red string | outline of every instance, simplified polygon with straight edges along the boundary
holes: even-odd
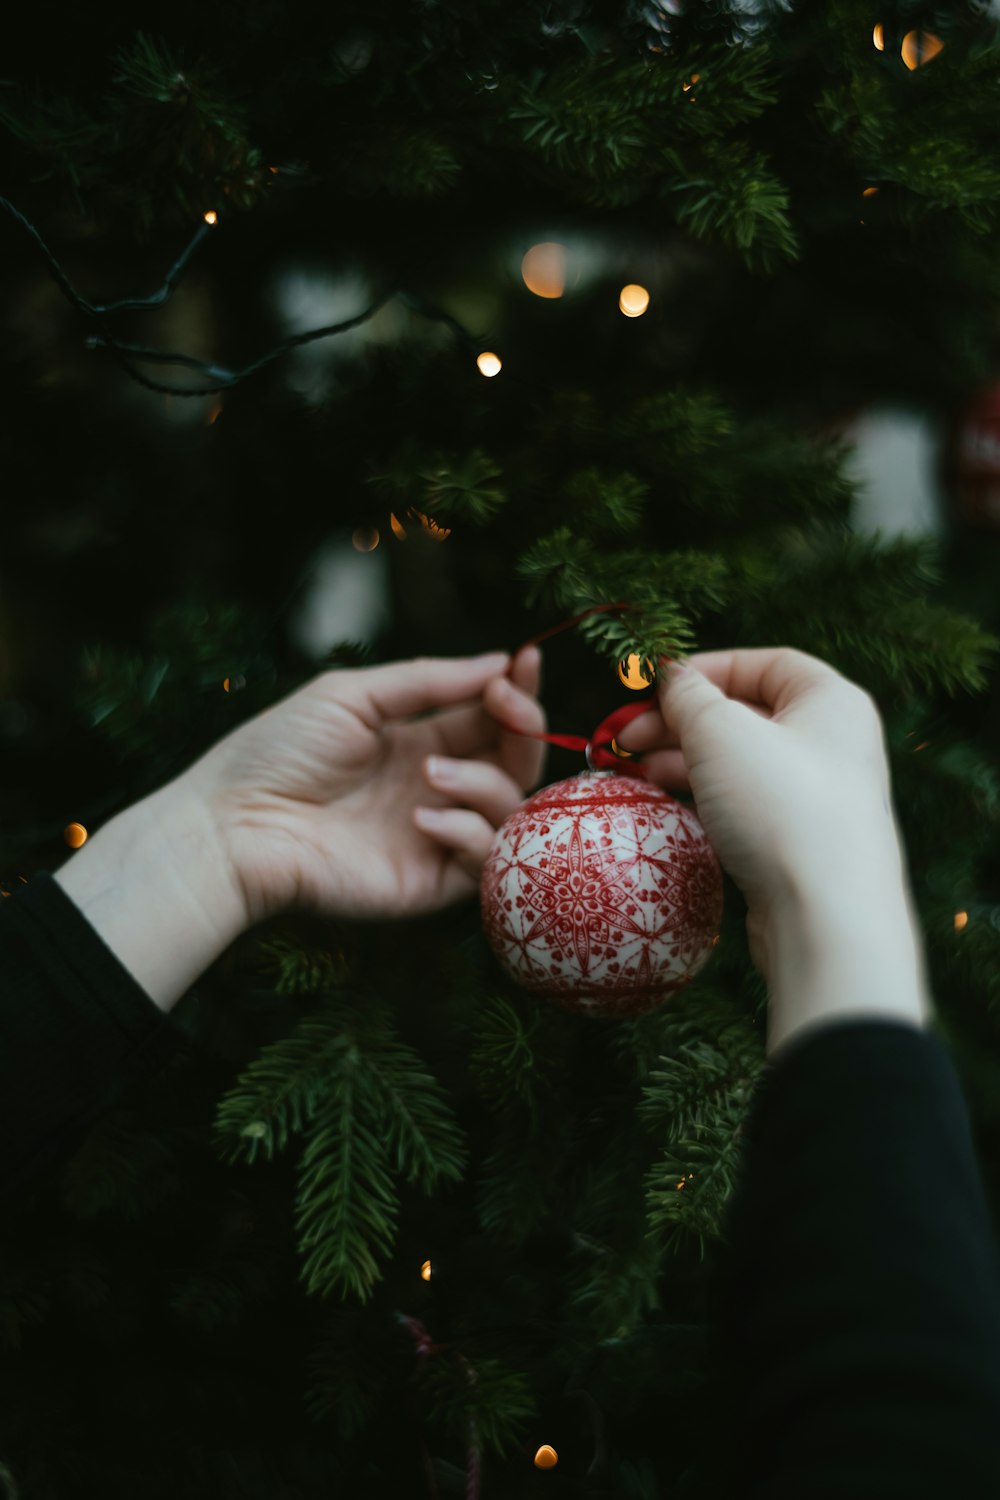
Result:
[[[627,758],[610,748],[615,737],[625,726],[649,707],[655,700],[649,696],[621,706],[602,720],[588,740],[583,736],[546,733],[533,733],[504,724],[504,728],[511,732],[540,740],[560,747],[587,753],[589,766],[596,770],[610,769],[629,776],[646,778],[646,771],[641,763]],[[627,603],[619,602],[591,607],[569,620],[551,628],[522,643],[512,655],[512,659],[527,646],[537,644],[549,637],[569,628],[595,613],[613,610],[629,610],[636,607]]]

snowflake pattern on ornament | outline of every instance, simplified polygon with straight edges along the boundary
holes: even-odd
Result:
[[[722,915],[722,878],[718,861],[694,812],[650,782],[609,771],[587,773],[550,785],[526,800],[500,827],[482,873],[481,894],[484,927],[489,945],[516,982],[570,1010],[609,1016],[635,1016],[651,1009],[692,980],[717,944]]]

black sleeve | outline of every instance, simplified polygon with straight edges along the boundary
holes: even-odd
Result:
[[[131,1086],[153,1075],[179,1049],[187,1049],[187,1037],[138,984],[50,874],[43,871],[0,903],[0,1012],[3,1022],[0,1050],[0,1199],[5,1199],[74,1148],[85,1130]]]
[[[938,1500],[1000,1495],[1000,1256],[994,1219],[986,1201],[964,1100],[952,1061],[935,1035],[901,1023],[847,1020],[804,1034],[767,1066],[744,1128],[742,1174],[730,1204],[724,1269],[719,1279],[716,1356],[740,1435],[727,1461],[742,1500],[847,1500]]]

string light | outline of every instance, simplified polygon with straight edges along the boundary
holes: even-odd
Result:
[[[880,51],[885,51],[884,25],[880,24],[875,24],[873,32],[873,44],[876,49]]]
[[[558,1462],[558,1456],[555,1449],[546,1444],[539,1447],[534,1456],[534,1464],[537,1469],[552,1469]]]
[[[422,529],[436,541],[443,541],[452,535],[452,528],[442,526],[431,517],[411,507],[407,512],[408,518],[419,522]],[[377,527],[357,527],[352,536],[352,544],[357,551],[371,551],[379,545],[381,537]],[[408,538],[408,529],[395,513],[389,512],[389,526],[394,536],[402,542]]]
[[[969,920],[967,911],[960,911],[955,913],[954,922],[954,931],[962,931],[967,925]]]
[[[204,222],[212,227],[217,223],[218,217],[216,211],[210,210],[203,215]]]
[[[68,846],[74,849],[80,848],[87,841],[88,835],[87,829],[81,824],[77,822],[70,822],[63,831],[64,840]]]
[[[431,1279],[431,1262],[428,1258],[423,1264],[421,1268],[420,1274],[423,1280],[429,1282]]]
[[[878,194],[879,190],[878,186],[869,186],[863,190],[862,197],[868,198]]]
[[[244,675],[239,674],[232,677],[227,677],[223,682],[223,687],[225,692],[234,692],[244,688],[246,684],[246,679]]]
[[[546,242],[537,245],[528,250],[523,259],[521,269],[524,282],[529,291],[541,298],[556,299],[563,295],[566,283],[566,248],[557,242]]]
[[[477,356],[477,365],[481,373],[487,378],[491,378],[498,374],[502,367],[502,362],[494,352],[483,352]]]
[[[650,299],[648,291],[642,286],[635,284],[629,284],[622,288],[619,300],[619,308],[626,317],[639,317],[647,310]]]
[[[906,68],[913,71],[930,61],[942,51],[944,46],[943,41],[933,33],[913,30],[905,35],[901,48],[901,55]]]
[[[645,665],[649,675],[644,675],[643,668],[638,654],[633,653],[618,663],[618,675],[624,686],[636,691],[640,691],[650,686],[655,676],[655,670],[652,661],[646,656]]]

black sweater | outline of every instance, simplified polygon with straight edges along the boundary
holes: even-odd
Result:
[[[1000,1496],[1000,1257],[957,1075],[947,1053],[933,1034],[892,1022],[844,1021],[802,1035],[766,1066],[746,1122],[742,1174],[729,1209],[727,1269],[719,1287],[716,1355],[727,1382],[728,1465],[737,1486],[724,1492],[732,1500],[963,1500]],[[0,904],[0,978],[5,1034],[0,1052],[0,1201],[71,1150],[89,1124],[186,1044],[185,1036],[140,987],[50,875],[40,874]]]

